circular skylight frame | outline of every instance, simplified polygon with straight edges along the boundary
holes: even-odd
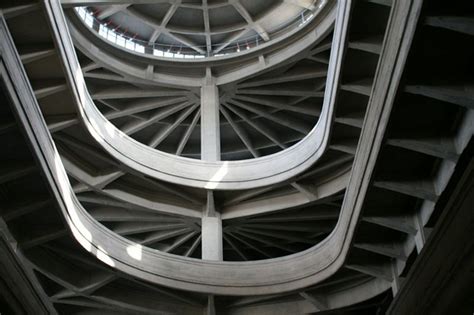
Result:
[[[76,7],[75,14],[85,27],[104,42],[114,48],[130,54],[154,60],[183,63],[194,63],[198,64],[216,61],[226,60],[230,60],[236,57],[248,56],[254,54],[260,50],[267,50],[273,46],[283,42],[296,35],[310,26],[314,21],[320,12],[322,12],[331,1],[325,0],[315,0],[313,11],[308,9],[303,11],[303,15],[295,16],[291,22],[281,23],[286,26],[273,32],[276,37],[268,41],[260,43],[260,39],[253,43],[248,43],[248,38],[243,38],[238,40],[236,45],[231,48],[236,52],[224,54],[220,53],[211,55],[203,54],[185,54],[170,52],[164,50],[160,53],[145,41],[125,36],[106,26],[106,22],[99,20],[83,7]],[[116,44],[119,37],[121,44]],[[113,34],[109,39],[109,31]],[[247,43],[238,44],[243,40]],[[261,34],[257,34],[257,37]]]

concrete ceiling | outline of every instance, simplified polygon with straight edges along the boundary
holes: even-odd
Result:
[[[300,1],[247,0],[217,1],[168,1],[155,4],[125,4],[92,6],[88,8],[99,22],[115,30],[119,33],[161,50],[186,53],[196,53],[209,55],[232,52],[246,49],[268,41],[279,35],[287,29],[301,23],[302,16],[307,17],[315,8],[316,1],[312,0]]]
[[[24,102],[15,103],[3,91],[0,112],[0,141],[7,149],[1,159],[5,171],[0,177],[1,217],[8,229],[8,237],[19,244],[19,256],[30,279],[50,313],[71,314],[154,314],[158,312],[193,314],[205,311],[209,314],[278,314],[324,312],[350,305],[366,310],[359,302],[397,294],[404,278],[429,238],[436,216],[432,216],[457,163],[473,134],[472,90],[470,86],[472,45],[464,45],[473,33],[441,15],[430,16],[415,40],[409,57],[409,45],[417,20],[412,15],[406,25],[412,25],[401,41],[392,33],[406,23],[388,24],[390,12],[402,20],[408,16],[399,12],[404,6],[399,3],[392,8],[388,2],[367,0],[354,3],[343,62],[330,142],[324,156],[311,167],[290,179],[266,186],[242,190],[209,190],[166,182],[126,166],[107,153],[99,139],[88,132],[82,123],[63,68],[67,64],[55,46],[48,17],[37,2],[2,9],[27,78],[11,83],[2,69],[3,83],[24,85],[19,96],[23,101],[31,94],[40,110],[27,113],[44,116],[47,126],[36,115],[37,130],[33,130],[22,117],[13,114]],[[45,148],[34,144],[38,138],[53,141],[57,149],[55,162],[68,172],[72,195],[90,218],[111,239],[132,242],[166,257],[206,267],[197,271],[210,280],[214,272],[206,265],[235,264],[235,269],[222,278],[230,278],[249,266],[266,266],[270,273],[274,262],[290,261],[322,246],[345,217],[347,207],[359,208],[360,217],[354,221],[353,237],[346,259],[329,278],[292,290],[283,290],[276,294],[220,294],[213,289],[179,290],[120,268],[116,257],[99,247],[87,252],[70,233],[47,177],[40,176],[49,170],[34,162],[47,163],[38,152]],[[218,86],[219,128],[222,160],[250,159],[288,149],[303,138],[317,122],[326,80],[332,38],[316,43],[297,57],[248,78]],[[201,133],[202,97],[200,89],[134,81],[95,61],[78,49],[77,54],[89,91],[98,109],[119,129],[153,120],[130,137],[158,150],[195,159],[202,158]],[[197,30],[204,25],[203,39],[208,38],[204,12],[208,12],[209,25],[225,21],[213,18],[212,10],[224,9],[230,22],[233,9],[243,17],[247,14],[235,7],[243,6],[254,18],[281,4],[301,7],[302,1],[269,2],[261,1],[162,2],[138,1],[132,5],[119,1],[111,1],[100,13],[117,10],[109,18],[136,11],[162,20],[170,14],[167,32],[171,32],[171,26]],[[190,24],[190,9],[202,14],[203,21]],[[98,6],[97,2],[67,0],[65,4]],[[276,270],[280,276],[291,276],[303,270]],[[170,271],[169,278],[191,272],[183,269]],[[220,249],[220,261],[206,251]],[[454,77],[457,85],[445,85],[443,80]],[[440,10],[434,4],[422,17]],[[460,76],[452,69],[467,69]],[[408,56],[409,64],[405,67],[403,58]],[[14,54],[5,55],[9,62]],[[22,125],[28,133],[20,133]],[[415,8],[422,1],[413,1]],[[403,71],[405,78],[398,84]],[[214,237],[206,236],[210,229]]]

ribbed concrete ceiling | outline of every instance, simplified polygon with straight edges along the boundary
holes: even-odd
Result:
[[[6,171],[1,178],[1,216],[7,223],[46,294],[45,298],[60,314],[91,313],[150,314],[159,311],[189,314],[216,309],[221,314],[241,314],[317,312],[357,303],[390,289],[396,294],[401,280],[422,248],[433,223],[430,217],[459,157],[472,135],[472,95],[463,86],[471,82],[472,72],[457,76],[453,69],[470,69],[473,47],[459,44],[471,38],[467,28],[457,29],[458,23],[439,24],[442,18],[434,16],[429,27],[423,27],[417,42],[419,49],[412,57],[406,80],[400,87],[386,132],[377,130],[380,152],[374,154],[377,163],[366,194],[351,250],[343,266],[328,279],[294,291],[274,295],[234,297],[179,291],[142,281],[103,264],[111,259],[99,249],[89,255],[69,234],[61,213],[55,211],[50,194],[14,119],[8,107],[1,107],[1,140],[9,150],[1,158]],[[358,164],[370,159],[364,153],[373,151],[373,124],[377,122],[375,94],[388,90],[380,88],[388,74],[376,76],[378,62],[391,53],[381,49],[389,14],[402,6],[402,1],[391,9],[384,0],[355,2],[337,103],[330,146],[323,158],[311,168],[291,180],[255,189],[211,192],[156,180],[125,167],[108,155],[80,124],[61,68],[62,60],[53,46],[47,20],[38,6],[14,8],[8,23],[33,89],[61,157],[56,161],[67,169],[75,195],[95,221],[114,238],[120,235],[146,247],[177,255],[201,258],[203,209],[214,207],[222,217],[223,259],[230,261],[258,260],[283,256],[302,251],[318,243],[332,231],[343,209],[362,185],[347,186],[348,175],[356,176],[362,168],[352,167],[354,158]],[[243,154],[235,155],[235,150],[222,151],[235,160],[252,156],[254,135],[243,137],[238,124],[262,122],[255,111],[276,104],[281,108],[267,109],[266,113],[275,119],[277,109],[289,117],[295,111],[301,118],[293,126],[302,126],[305,119],[313,120],[319,95],[309,95],[310,103],[287,104],[301,93],[317,93],[318,76],[327,62],[328,49],[321,51],[316,44],[305,56],[252,78],[219,87],[219,106],[228,112],[221,120],[222,135],[227,137],[234,132],[234,139],[229,144],[241,146]],[[133,110],[138,101],[166,102],[180,96],[199,102],[199,90],[180,87],[159,87],[132,82],[84,56],[78,51],[87,83],[98,107],[119,127],[124,123],[145,121],[151,116],[139,117]],[[197,113],[196,109],[185,119],[160,120],[161,127],[183,123]],[[456,76],[459,86],[442,86],[443,79]],[[164,91],[184,94],[143,97],[143,93],[155,93]],[[169,152],[175,152],[180,137],[168,138],[174,146]],[[292,79],[302,86],[308,83],[309,88],[300,90],[291,85]],[[37,27],[33,29],[26,27],[32,20]],[[371,17],[371,28],[367,29],[367,16]],[[237,267],[250,263],[235,262]],[[31,198],[23,200],[26,192]],[[368,103],[371,110],[365,115]],[[277,134],[281,127],[272,130]]]
[[[269,41],[285,32],[295,28],[306,21],[316,9],[316,0],[249,0],[213,1],[209,0],[185,1],[177,0],[175,1],[162,1],[150,4],[122,4],[87,7],[97,21],[125,37],[131,38],[145,45],[150,45],[162,51],[179,52],[183,54],[191,53],[205,55],[224,54],[248,49]]]

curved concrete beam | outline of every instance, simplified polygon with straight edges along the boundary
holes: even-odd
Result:
[[[303,140],[286,150],[270,155],[249,160],[233,161],[205,161],[181,157],[156,150],[134,140],[117,128],[102,115],[93,102],[86,85],[72,45],[64,45],[67,58],[69,75],[77,92],[77,105],[79,113],[88,131],[105,151],[127,166],[151,177],[178,184],[208,189],[246,189],[270,185],[284,181],[303,172],[317,161],[327,149],[329,138],[338,84],[339,71],[341,60],[333,57],[329,67],[325,97],[321,114],[317,123],[313,129]],[[69,35],[65,32],[59,34],[63,43],[70,43]],[[344,43],[340,41],[334,41],[334,51],[340,50]],[[100,51],[95,54],[100,56]]]

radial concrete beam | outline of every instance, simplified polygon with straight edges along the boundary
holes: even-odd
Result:
[[[219,261],[223,260],[223,248],[222,221],[219,213],[215,210],[214,195],[212,191],[208,191],[207,196],[208,200],[205,211],[202,218],[202,259],[207,260],[215,260]]]
[[[219,100],[219,94],[217,86],[213,84],[205,85],[201,88],[201,159],[208,161],[220,161],[220,113],[219,109],[220,105]]]

